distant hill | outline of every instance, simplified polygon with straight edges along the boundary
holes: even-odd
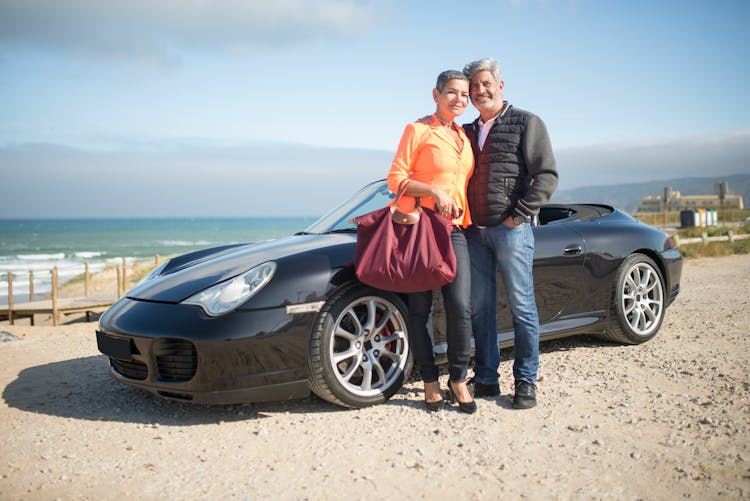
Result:
[[[612,205],[630,212],[634,212],[641,200],[648,195],[661,195],[663,188],[668,186],[684,195],[714,194],[714,184],[723,181],[727,181],[730,193],[742,195],[746,208],[750,202],[750,174],[736,174],[727,176],[713,177],[697,177],[652,181],[619,185],[599,186],[588,186],[576,188],[559,190],[553,196],[551,202],[556,203],[597,202]]]
[[[614,186],[657,180],[661,183],[676,179],[715,177],[750,173],[750,128],[721,133],[664,138],[627,142],[622,142],[585,146],[555,148],[555,155],[559,174],[560,190],[574,189],[583,186]]]

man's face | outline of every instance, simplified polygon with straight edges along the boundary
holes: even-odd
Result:
[[[482,70],[473,75],[470,82],[470,96],[472,103],[480,112],[498,111],[502,108],[503,102],[502,95],[503,81],[496,81],[491,72],[486,70]]]

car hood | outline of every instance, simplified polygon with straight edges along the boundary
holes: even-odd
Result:
[[[296,235],[277,240],[213,248],[173,258],[167,266],[157,276],[137,285],[126,294],[129,299],[177,303],[211,286],[234,277],[264,262],[271,261],[280,261],[299,254],[315,252],[326,252],[326,249],[344,245],[351,246],[355,239],[354,234],[325,234],[321,235]]]

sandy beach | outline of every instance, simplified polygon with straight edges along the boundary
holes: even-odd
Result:
[[[387,404],[360,410],[341,409],[313,397],[301,401],[233,406],[198,406],[167,401],[115,382],[108,374],[108,360],[98,353],[94,333],[97,323],[78,321],[58,327],[0,324],[0,383],[3,392],[0,407],[0,499],[333,499],[452,499],[750,499],[750,293],[750,255],[686,260],[680,297],[667,311],[663,327],[654,339],[640,346],[621,346],[585,336],[542,343],[538,407],[523,412],[511,409],[511,353],[503,351],[500,398],[478,400],[478,412],[468,417],[455,408],[431,415],[423,409],[421,383],[410,382]]]

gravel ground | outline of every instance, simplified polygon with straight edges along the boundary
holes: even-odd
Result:
[[[424,411],[419,383],[411,382],[387,404],[360,410],[343,410],[312,397],[303,401],[235,406],[199,406],[169,402],[112,381],[106,359],[97,353],[93,323],[74,323],[59,327],[0,325],[0,378],[3,399],[0,405],[0,499],[160,499],[185,497],[207,499],[449,498],[496,499],[500,497],[540,499],[738,499],[750,497],[750,386],[748,352],[750,255],[686,261],[681,291],[657,337],[641,346],[621,346],[582,336],[542,344],[538,408],[517,412],[510,407],[511,384],[509,353],[503,350],[501,398],[478,401],[478,413],[468,417],[454,408],[433,415]]]

